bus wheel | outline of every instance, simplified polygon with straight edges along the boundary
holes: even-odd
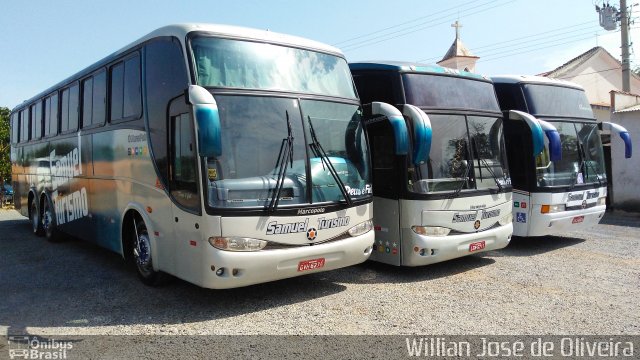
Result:
[[[132,247],[133,257],[138,274],[143,283],[147,285],[154,286],[160,285],[166,282],[168,278],[168,275],[153,269],[153,261],[150,237],[147,228],[142,219],[135,219]]]
[[[41,226],[43,230],[45,236],[48,241],[53,242],[59,242],[61,239],[60,235],[57,229],[57,225],[50,201],[46,198],[43,202],[43,208],[41,218]]]
[[[37,198],[33,197],[30,204],[30,209],[29,214],[33,233],[39,236],[43,236],[43,228],[40,213],[37,204]]]

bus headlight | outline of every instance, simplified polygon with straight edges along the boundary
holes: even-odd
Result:
[[[556,205],[542,205],[541,208],[541,213],[545,214],[546,213],[554,213],[561,212],[565,211],[565,205],[563,204],[558,204]]]
[[[600,197],[599,199],[598,197],[597,204],[599,206],[606,205],[606,197]]]
[[[258,239],[238,237],[210,237],[208,240],[211,245],[216,248],[221,250],[236,251],[257,251],[263,249],[267,245],[267,241]]]
[[[368,220],[366,221],[361,223],[353,227],[348,230],[349,234],[353,237],[358,236],[364,234],[368,232],[373,228],[372,221],[373,220]]]
[[[431,226],[412,226],[411,229],[417,234],[427,236],[446,236],[450,233],[451,229],[443,227]]]
[[[508,224],[512,222],[512,214],[511,212],[499,219],[499,225],[503,226]]]

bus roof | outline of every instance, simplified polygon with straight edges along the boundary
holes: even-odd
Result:
[[[563,80],[540,76],[528,75],[499,75],[495,76],[490,76],[491,80],[495,83],[512,84],[528,83],[546,85],[551,85],[567,87],[576,88],[574,89],[584,90],[583,87],[575,83],[569,81]]]
[[[400,72],[406,72],[432,74],[456,76],[482,80],[491,80],[487,77],[480,74],[448,68],[433,64],[426,64],[409,62],[393,61],[364,61],[349,63],[350,70],[386,70]]]
[[[24,107],[34,101],[41,98],[73,81],[82,77],[109,63],[130,49],[156,37],[176,37],[183,43],[190,32],[201,32],[219,36],[248,40],[255,40],[289,46],[309,49],[321,52],[329,53],[343,57],[343,53],[335,47],[311,40],[295,36],[257,29],[227,25],[196,23],[186,23],[165,26],[155,30],[109,55],[95,63],[50,87],[38,94],[26,100],[14,107],[12,112]]]

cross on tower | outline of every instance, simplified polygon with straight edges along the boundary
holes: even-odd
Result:
[[[461,27],[463,27],[462,24],[458,23],[460,22],[456,20],[457,21],[453,24],[451,24],[451,27],[455,27],[456,29],[456,39],[459,39],[460,37],[459,32]]]

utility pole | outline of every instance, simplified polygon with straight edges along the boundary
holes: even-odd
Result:
[[[628,32],[629,28],[629,21],[628,10],[626,0],[620,0],[621,24],[621,37],[622,59],[622,90],[626,92],[630,92],[630,75],[629,44],[629,36]]]

